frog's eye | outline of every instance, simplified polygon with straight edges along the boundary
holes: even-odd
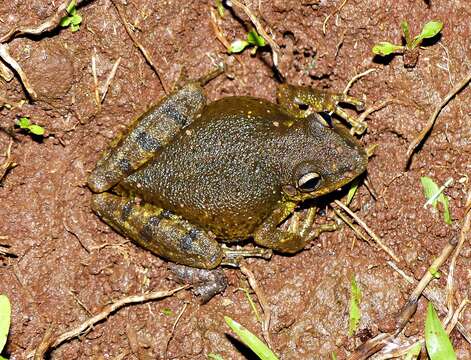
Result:
[[[318,173],[314,172],[310,172],[300,177],[299,181],[298,179],[298,186],[300,190],[306,192],[310,192],[315,190],[319,184],[321,177]]]

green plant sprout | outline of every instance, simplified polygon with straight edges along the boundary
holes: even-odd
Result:
[[[400,25],[405,39],[406,45],[404,46],[395,44],[388,42],[379,42],[372,48],[372,52],[377,55],[386,56],[395,53],[404,54],[405,58],[404,66],[409,67],[414,67],[418,58],[418,53],[411,56],[409,55],[414,52],[414,50],[420,46],[425,39],[432,38],[439,34],[443,27],[443,23],[440,21],[428,21],[423,27],[421,33],[413,38],[410,35],[408,21],[403,20]],[[405,60],[409,57],[409,63]]]
[[[427,205],[432,205],[436,210],[438,202],[442,203],[443,209],[443,216],[445,224],[452,225],[451,216],[449,206],[449,200],[447,196],[443,194],[443,190],[452,183],[452,179],[448,179],[442,187],[439,187],[430,177],[421,177],[421,182],[423,189],[424,195],[427,200],[423,207],[427,207]]]
[[[68,15],[65,16],[61,19],[60,24],[63,27],[70,27],[71,32],[75,32],[79,30],[81,22],[82,22],[82,17],[81,15],[77,13],[76,6],[76,0],[72,0],[69,4],[66,9]]]
[[[445,331],[432,304],[428,302],[427,314],[425,324],[425,343],[430,360],[456,360],[456,355],[448,335]]]
[[[260,339],[240,324],[229,317],[225,316],[224,315],[224,319],[227,324],[239,337],[243,344],[244,344],[248,347],[257,355],[259,359],[264,360],[279,360],[276,356]]]
[[[20,127],[20,129],[24,129],[32,134],[39,136],[43,136],[45,132],[44,128],[40,126],[35,124],[31,124],[31,123],[28,117],[22,117],[17,121],[16,125]]]
[[[361,291],[354,277],[352,277],[351,284],[350,297],[349,320],[349,327],[348,336],[352,336],[358,328],[360,322],[361,316],[360,304],[362,296]]]
[[[231,54],[236,53],[241,53],[246,48],[250,46],[254,46],[251,52],[254,56],[258,48],[266,45],[266,41],[263,37],[259,35],[255,29],[253,29],[247,33],[246,40],[242,40],[238,39],[233,42],[232,43],[227,51]]]
[[[11,317],[11,305],[9,300],[6,295],[0,295],[0,353],[2,352],[6,343],[10,327]],[[0,355],[0,360],[6,360],[5,358]]]

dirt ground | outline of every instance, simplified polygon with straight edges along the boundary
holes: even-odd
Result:
[[[123,238],[98,219],[90,208],[91,191],[85,186],[87,175],[111,140],[136,117],[165,94],[160,81],[129,37],[110,0],[87,0],[78,10],[84,19],[77,33],[64,28],[38,36],[19,36],[8,43],[9,51],[25,71],[39,99],[14,108],[2,107],[0,116],[0,150],[3,155],[12,139],[8,132],[21,115],[46,128],[44,140],[16,131],[10,154],[17,165],[6,174],[0,186],[0,244],[11,246],[8,250],[17,257],[0,256],[0,293],[8,294],[13,306],[12,325],[5,353],[10,359],[24,359],[37,347],[49,326],[58,335],[78,325],[116,299],[153,290],[173,289],[178,285],[170,279],[166,262]],[[377,69],[355,82],[349,94],[365,99],[368,107],[389,99],[401,99],[403,103],[389,105],[367,117],[368,131],[360,140],[367,146],[378,144],[367,168],[370,191],[362,184],[350,206],[401,259],[398,266],[418,281],[448,241],[460,231],[471,170],[471,90],[469,85],[443,109],[429,137],[414,155],[409,171],[403,171],[406,150],[445,95],[471,71],[471,8],[469,0],[445,1],[350,1],[327,22],[325,37],[322,32],[323,22],[342,1],[246,1],[281,48],[281,68],[289,82],[341,92],[350,79],[370,68]],[[346,358],[363,341],[388,329],[413,288],[386,263],[392,259],[378,247],[358,239],[349,227],[343,225],[338,231],[325,234],[296,256],[274,255],[271,260],[253,259],[246,261],[266,295],[272,314],[269,330],[274,351],[283,359],[330,359],[333,352],[340,359]],[[224,269],[230,283],[226,291],[203,306],[188,290],[159,301],[124,307],[92,328],[87,334],[67,342],[50,353],[51,359],[162,359],[168,341],[167,359],[206,359],[209,353],[220,354],[225,359],[252,358],[229,334],[222,316],[229,315],[260,336],[262,331],[241,288],[250,287],[240,270]],[[252,95],[273,100],[277,83],[270,67],[270,51],[229,56],[215,35],[210,20],[210,9],[215,9],[214,1],[169,1],[131,0],[117,2],[136,31],[137,40],[148,50],[166,86],[172,89],[184,71],[193,79],[213,68],[215,59],[225,59],[229,66],[228,72],[204,87],[210,100],[232,95]],[[370,49],[377,41],[401,42],[400,20],[408,19],[412,34],[417,34],[424,23],[435,18],[445,22],[441,37],[422,49],[416,68],[404,69],[402,55],[382,60],[374,58]],[[36,25],[52,15],[61,1],[0,1],[0,35],[17,25]],[[449,197],[453,223],[446,226],[441,213],[425,208],[420,176],[429,176],[441,185],[450,177],[455,181],[444,192]],[[471,296],[471,250],[468,240],[456,263],[454,305]],[[219,24],[228,41],[244,37],[251,24],[247,16],[238,9],[231,13],[228,9]],[[348,316],[350,281],[354,275],[362,292],[360,328],[355,337],[348,337]],[[91,58],[95,56],[98,84],[102,87],[118,57],[121,61],[101,107],[96,104]],[[11,103],[26,99],[25,91],[17,77],[8,82],[1,80],[0,95]],[[404,331],[409,338],[422,334],[427,302],[422,297],[417,312]],[[451,338],[459,359],[471,359],[471,345],[454,329]],[[444,300],[449,261],[433,284]],[[465,328],[471,332],[471,308],[465,309],[460,319]],[[319,223],[333,217],[332,209],[323,204]],[[182,307],[186,307],[172,334],[172,328]],[[345,191],[328,199],[341,199]]]

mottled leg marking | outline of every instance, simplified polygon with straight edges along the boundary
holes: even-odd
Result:
[[[133,199],[114,195],[109,193],[95,194],[92,201],[92,209],[107,223],[119,232],[127,236],[144,248],[173,262],[199,268],[210,269],[214,268],[220,264],[223,256],[219,243],[205,232],[193,226],[186,221],[168,211],[149,204],[138,205]]]
[[[278,87],[277,93],[277,97],[279,104],[294,116],[303,118],[314,112],[318,112],[335,113],[349,122],[357,124],[356,120],[351,117],[338,106],[339,102],[352,104],[359,110],[364,109],[364,102],[361,100],[345,94],[338,94],[314,89],[307,87],[302,87],[283,84]],[[309,107],[304,109],[303,105]]]
[[[164,145],[168,144],[179,131],[190,124],[195,116],[207,103],[201,87],[197,82],[191,82],[164,99],[135,120],[124,136],[109,149],[105,156],[100,160],[88,179],[88,185],[95,192],[103,192],[113,187],[120,181],[135,171],[152,158]]]

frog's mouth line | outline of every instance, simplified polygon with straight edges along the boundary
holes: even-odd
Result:
[[[344,179],[332,184],[333,185],[329,188],[325,188],[321,190],[311,192],[309,195],[311,197],[317,197],[325,195],[330,193],[341,188],[345,185],[351,182],[366,171],[366,165],[365,168],[360,171],[353,172],[348,176]]]

